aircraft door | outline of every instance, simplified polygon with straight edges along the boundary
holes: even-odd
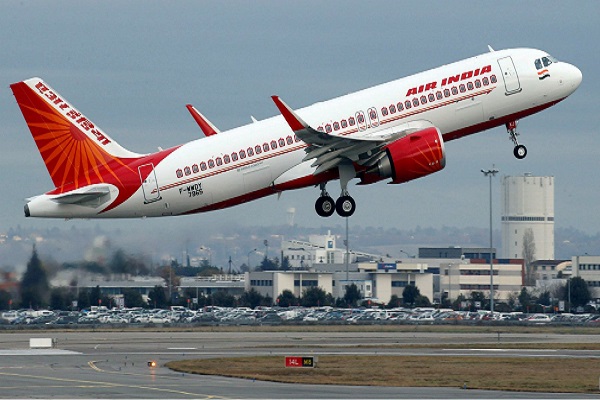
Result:
[[[150,163],[138,167],[140,177],[144,196],[144,203],[147,204],[160,200],[161,198],[154,168],[154,164]]]
[[[509,95],[520,92],[522,90],[517,72],[512,59],[510,56],[501,58],[497,60],[500,68],[505,85],[506,95]]]

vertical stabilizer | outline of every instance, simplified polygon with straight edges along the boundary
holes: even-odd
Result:
[[[126,150],[105,133],[55,91],[39,78],[32,78],[25,81],[12,84],[11,88],[54,184],[58,188],[70,184],[76,188],[93,183],[105,182],[107,175],[119,180],[116,170],[126,165],[128,160],[142,156]]]

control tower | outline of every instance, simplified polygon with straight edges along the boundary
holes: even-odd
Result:
[[[502,208],[501,212],[502,228],[502,258],[523,258],[523,245],[526,234],[530,236],[535,244],[535,260],[553,260],[555,256],[554,249],[554,177],[533,176],[528,172],[522,176],[503,176],[502,181]]]

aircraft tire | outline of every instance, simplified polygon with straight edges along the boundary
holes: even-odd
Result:
[[[315,209],[318,215],[322,217],[328,217],[332,215],[336,210],[336,206],[334,200],[329,196],[322,196],[317,199],[315,205]]]
[[[354,214],[356,208],[356,204],[354,200],[351,196],[341,196],[336,202],[335,208],[338,214],[342,217],[348,217]]]
[[[515,157],[518,159],[522,159],[526,157],[527,153],[527,148],[523,145],[516,145],[513,152]]]

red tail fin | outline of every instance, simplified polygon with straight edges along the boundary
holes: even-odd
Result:
[[[141,156],[123,148],[94,124],[39,78],[32,78],[25,81],[12,84],[11,88],[56,188],[68,186],[76,188],[94,183],[112,181],[121,182],[117,169],[126,167],[127,161]]]

